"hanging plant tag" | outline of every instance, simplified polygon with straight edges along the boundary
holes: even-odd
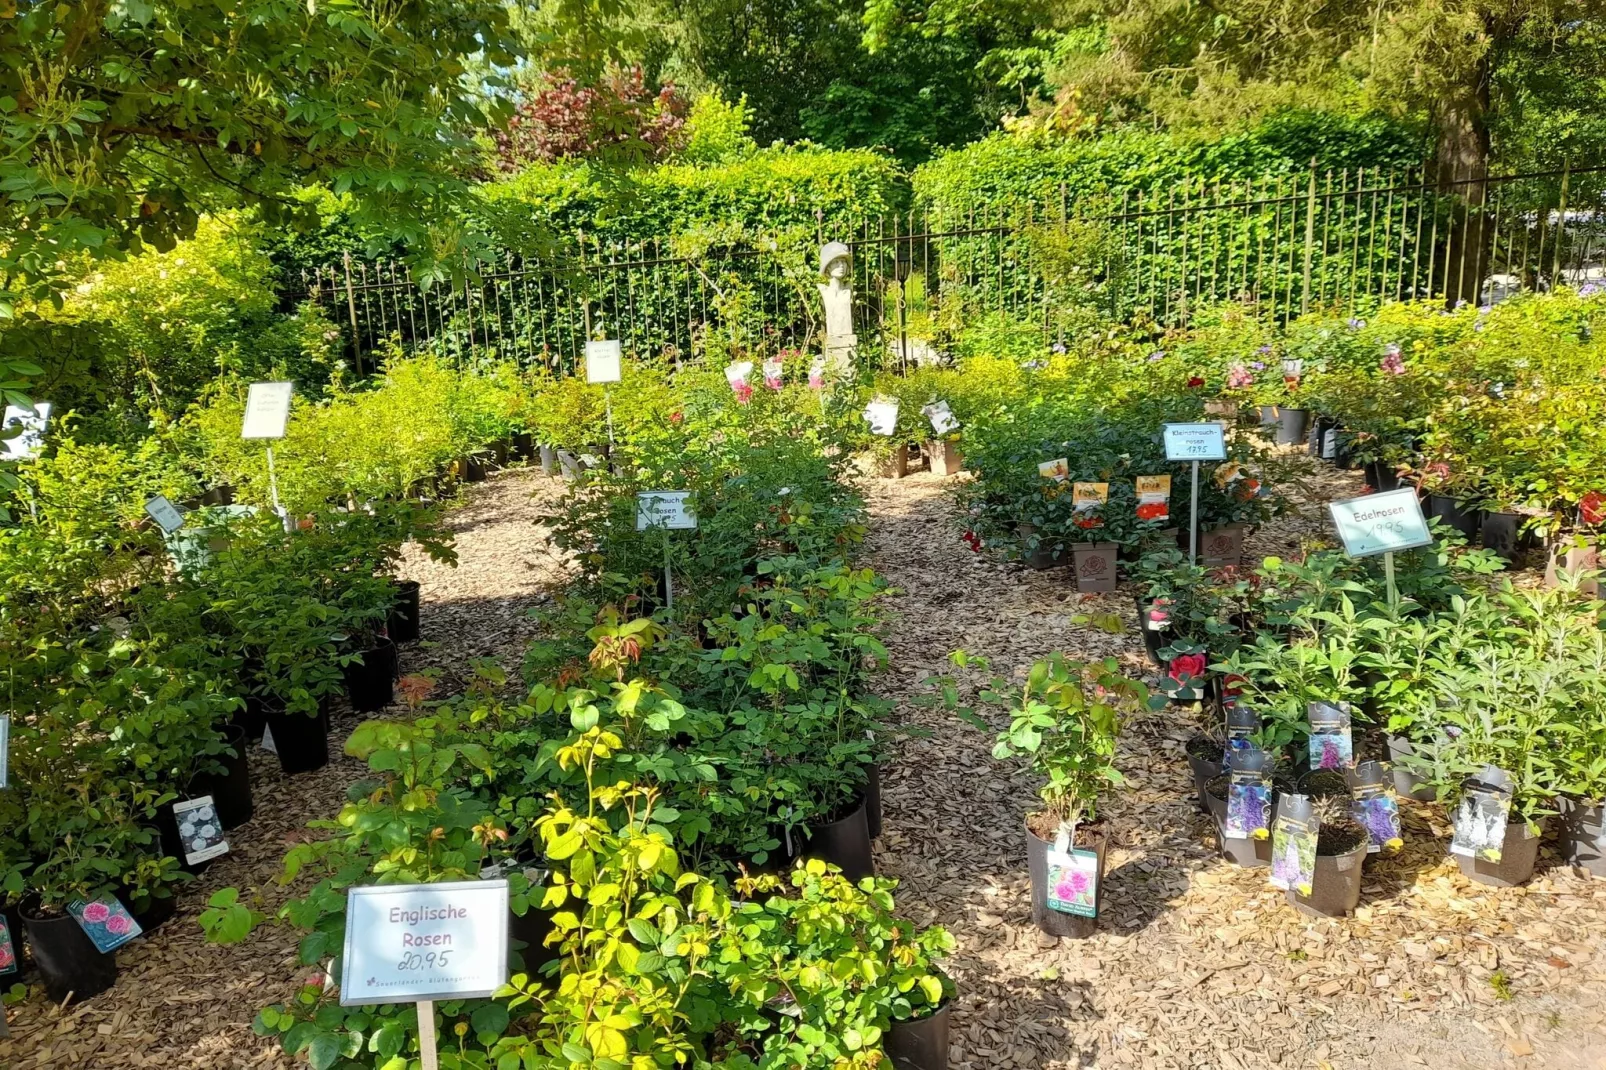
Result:
[[[1095,918],[1098,914],[1099,879],[1097,851],[1082,849],[1059,850],[1050,849],[1047,860],[1048,869],[1046,903],[1051,910],[1080,917]]]
[[[1273,886],[1308,897],[1312,891],[1315,865],[1319,819],[1313,811],[1310,796],[1294,794],[1282,796],[1272,836],[1271,882]]]
[[[254,440],[282,439],[285,435],[294,386],[292,382],[277,381],[273,382],[258,382],[250,384],[241,433],[242,439]]]
[[[53,406],[51,402],[36,402],[30,406],[8,405],[5,410],[4,427],[7,431],[20,425],[21,431],[14,436],[0,440],[0,459],[9,460],[30,459],[36,457],[43,444],[43,438]]]
[[[1334,703],[1312,702],[1308,704],[1308,717],[1311,728],[1308,746],[1309,752],[1309,764],[1312,769],[1347,769],[1354,765],[1350,703],[1344,702]]]
[[[928,419],[935,434],[940,435],[947,434],[959,428],[959,423],[952,413],[950,405],[947,401],[937,401],[924,407],[921,411]]]
[[[1261,728],[1261,718],[1255,711],[1242,707],[1234,707],[1227,712],[1226,735],[1222,767],[1229,772],[1237,763],[1238,756],[1252,749],[1253,745],[1250,741],[1250,736]]]
[[[1038,463],[1038,471],[1041,478],[1052,480],[1057,483],[1064,483],[1069,477],[1068,458],[1060,458],[1051,461]]]
[[[109,894],[93,902],[75,900],[67,904],[68,913],[76,920],[99,952],[110,953],[142,934],[142,929],[125,907],[116,897]]]
[[[782,390],[784,382],[784,368],[782,360],[778,358],[771,358],[763,362],[761,369],[765,387],[774,391]]]
[[[218,857],[228,852],[229,848],[212,796],[208,795],[192,799],[178,801],[172,806],[187,864],[193,865]]]
[[[641,531],[656,528],[675,530],[688,530],[697,528],[697,518],[689,507],[689,491],[644,491],[637,494],[636,530]]]
[[[1450,848],[1452,853],[1496,863],[1500,861],[1513,798],[1512,778],[1505,771],[1488,764],[1482,772],[1464,783],[1462,794],[1453,817],[1453,836]]]
[[[1266,754],[1258,748],[1249,745],[1238,755],[1234,768],[1230,769],[1225,829],[1226,835],[1231,838],[1265,839],[1269,834],[1268,824],[1270,811],[1271,791],[1266,771]]]
[[[753,388],[749,380],[754,367],[753,361],[741,361],[730,364],[724,370],[727,381],[738,402],[745,404],[752,396]]]
[[[825,361],[823,357],[817,357],[811,363],[808,375],[808,384],[810,389],[816,391],[823,390],[825,374]]]
[[[1158,476],[1138,476],[1135,481],[1137,500],[1136,515],[1139,520],[1148,521],[1157,521],[1169,519],[1169,501],[1172,480],[1168,474]]]
[[[867,404],[863,414],[872,434],[889,437],[895,434],[899,411],[899,402],[895,399],[879,397]]]
[[[1368,853],[1378,853],[1386,849],[1392,851],[1402,846],[1400,819],[1398,803],[1388,785],[1384,765],[1374,759],[1358,763],[1355,770],[1352,809],[1353,816],[1369,833]]]
[[[4,916],[0,914],[0,975],[16,972],[19,968],[17,959],[16,946],[7,921]]]
[[[615,338],[608,340],[587,340],[585,347],[586,376],[588,384],[607,384],[622,381],[622,351],[621,342]]]
[[[263,735],[259,746],[265,751],[277,755],[277,751],[271,731],[271,726],[264,726]]]
[[[165,533],[170,534],[184,525],[184,515],[164,495],[156,495],[145,503],[144,509],[147,514]]]
[[[1073,486],[1073,512],[1080,513],[1093,511],[1103,506],[1108,501],[1109,487],[1108,482],[1075,482]]]

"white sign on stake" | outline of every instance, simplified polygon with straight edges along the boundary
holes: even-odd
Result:
[[[1356,558],[1432,545],[1433,539],[1414,488],[1409,487],[1330,503],[1329,508],[1336,528],[1349,555]]]
[[[647,491],[637,493],[636,531],[658,528],[673,530],[696,529],[698,520],[688,505],[690,491]]]
[[[622,375],[621,367],[622,359],[621,342],[617,338],[607,340],[590,340],[586,342],[585,353],[587,383],[593,384],[615,383],[621,381]]]
[[[157,495],[146,502],[144,508],[148,516],[161,527],[164,532],[170,534],[184,525],[184,514],[180,511],[163,495]]]
[[[349,888],[339,1004],[346,1006],[489,997],[507,982],[508,883],[505,879],[406,885],[360,886]]]
[[[928,418],[935,434],[942,435],[958,429],[959,425],[947,401],[937,401],[924,407],[922,411]]]
[[[863,414],[872,434],[887,436],[895,434],[899,410],[899,402],[895,399],[876,399],[867,404]]]
[[[280,439],[285,436],[294,383],[287,382],[257,382],[250,385],[241,434],[242,439]]]
[[[12,405],[6,407],[3,426],[8,429],[15,425],[22,425],[21,433],[13,437],[0,441],[0,459],[10,460],[29,459],[36,457],[39,452],[52,409],[52,402],[36,402],[31,407]]]
[[[1220,423],[1165,423],[1163,437],[1167,461],[1218,461],[1226,459],[1224,428]]]

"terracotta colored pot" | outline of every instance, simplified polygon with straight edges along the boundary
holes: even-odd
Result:
[[[1097,593],[1114,591],[1118,584],[1118,545],[1113,542],[1096,542],[1092,543],[1073,543],[1071,547],[1077,582],[1078,590],[1085,593]]]

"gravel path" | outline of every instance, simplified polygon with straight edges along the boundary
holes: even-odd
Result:
[[[367,767],[340,754],[341,744],[361,718],[342,706],[334,710],[330,764],[322,770],[293,777],[282,776],[272,755],[255,748],[250,754],[256,817],[229,835],[231,850],[181,893],[177,914],[158,930],[118,951],[119,982],[112,990],[64,1011],[38,997],[10,1010],[12,1038],[0,1041],[0,1070],[126,1070],[148,1066],[172,1070],[233,1070],[238,1067],[301,1067],[248,1028],[259,1007],[291,998],[299,981],[295,930],[267,924],[243,944],[230,947],[207,946],[195,920],[212,891],[229,885],[257,892],[257,908],[269,914],[301,887],[281,888],[274,883],[285,849],[307,834],[307,821],[336,815],[347,788]],[[441,668],[439,695],[455,692],[470,658],[500,655],[513,667],[534,629],[526,612],[556,589],[565,568],[531,518],[558,487],[531,470],[507,470],[469,488],[451,515],[460,563],[453,569],[411,552],[401,573],[422,583],[421,642],[402,647],[402,671]]]
[[[1129,672],[1154,675],[1135,629],[1117,636],[1070,623],[1077,613],[1108,612],[1135,624],[1130,583],[1111,595],[1081,597],[1067,571],[1031,572],[974,554],[957,538],[943,481],[924,473],[902,481],[872,480],[870,562],[899,588],[884,692],[899,703],[897,718],[931,734],[903,741],[883,783],[887,825],[877,861],[883,873],[900,879],[899,909],[921,923],[941,922],[957,936],[960,948],[952,966],[961,994],[953,1019],[953,1070],[1058,1070],[1093,1067],[1534,1067],[1603,1070],[1606,1059],[1606,887],[1542,859],[1543,872],[1525,888],[1497,891],[1466,882],[1447,858],[1448,825],[1436,811],[1412,806],[1406,816],[1407,849],[1398,858],[1370,862],[1361,908],[1353,920],[1307,920],[1257,873],[1218,859],[1209,820],[1195,812],[1183,746],[1194,727],[1186,714],[1162,711],[1127,724],[1117,761],[1130,783],[1107,801],[1113,834],[1107,860],[1104,912],[1097,935],[1082,942],[1041,937],[1030,921],[1023,818],[1035,800],[1033,780],[990,758],[991,737],[934,708],[911,701],[954,648],[986,655],[1005,676],[1056,649],[1075,657],[1118,655]],[[1362,491],[1355,476],[1324,469],[1309,472],[1302,514],[1283,518],[1251,539],[1250,553],[1288,553],[1320,527],[1319,501]]]

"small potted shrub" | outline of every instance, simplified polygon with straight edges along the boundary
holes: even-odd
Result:
[[[1026,816],[1025,826],[1032,891],[1031,914],[1038,928],[1049,935],[1082,938],[1096,932],[1107,836],[1097,809],[1101,792],[1124,782],[1113,764],[1120,706],[1146,701],[1148,692],[1141,684],[1120,675],[1114,658],[1094,663],[1074,662],[1057,654],[1033,664],[1018,692],[1000,678],[981,697],[1007,706],[1010,725],[997,734],[993,757],[1002,760],[1023,756],[1044,782],[1039,792],[1043,808]],[[990,726],[972,711],[960,711],[967,722],[986,730]]]

